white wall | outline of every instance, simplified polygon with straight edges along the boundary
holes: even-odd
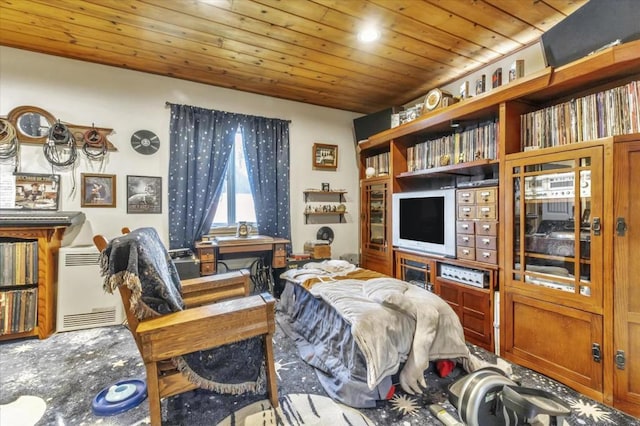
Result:
[[[232,112],[290,120],[291,200],[292,244],[294,252],[301,252],[305,241],[314,239],[321,225],[305,224],[303,213],[305,205],[302,190],[309,188],[320,188],[322,182],[329,182],[332,188],[347,190],[347,223],[329,224],[336,236],[331,250],[335,259],[343,253],[358,253],[359,187],[356,154],[352,131],[352,120],[360,114],[257,95],[133,71],[24,51],[0,46],[0,115],[5,116],[16,106],[31,105],[45,109],[63,122],[82,125],[113,128],[114,132],[109,138],[119,151],[110,153],[103,169],[82,156],[75,170],[57,170],[62,177],[61,210],[84,211],[95,232],[110,236],[119,234],[121,227],[154,226],[168,242],[168,216],[167,193],[169,110],[165,102],[190,105]],[[126,175],[159,176],[163,178],[163,214],[126,214]],[[73,182],[78,183],[81,172],[116,174],[117,208],[80,208],[79,188],[72,194]],[[338,171],[312,171],[312,148],[314,141],[339,145]],[[21,145],[21,172],[50,173],[51,167],[42,153],[42,145]],[[130,145],[132,132],[142,129],[151,130],[159,136],[161,143],[159,152],[149,156],[136,153]]]

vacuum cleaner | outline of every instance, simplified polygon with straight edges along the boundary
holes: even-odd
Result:
[[[457,410],[463,423],[468,426],[561,426],[564,422],[564,418],[571,414],[571,410],[567,403],[549,392],[537,389],[520,386],[505,375],[502,370],[492,367],[486,367],[477,370],[453,382],[448,388],[449,400]]]

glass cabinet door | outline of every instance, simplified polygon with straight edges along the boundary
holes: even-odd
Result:
[[[376,183],[366,183],[363,187],[363,235],[364,249],[381,252],[386,252],[388,248],[387,239],[389,234],[387,229],[388,223],[387,216],[389,213],[388,196],[389,186],[388,180]]]
[[[602,296],[601,280],[602,272],[602,148],[596,147],[559,154],[551,154],[508,162],[509,186],[512,193],[513,225],[511,246],[513,250],[510,257],[511,281],[527,289],[544,290],[579,303],[600,304]]]

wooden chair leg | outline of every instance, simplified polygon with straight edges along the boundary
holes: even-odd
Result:
[[[150,419],[151,426],[161,426],[162,421],[161,416],[161,403],[159,389],[157,364],[155,362],[145,363],[147,379],[147,389]]]
[[[272,341],[273,333],[264,334],[264,345],[266,362],[267,386],[268,396],[273,408],[277,408],[279,404],[278,399],[277,383],[276,378],[275,364]]]

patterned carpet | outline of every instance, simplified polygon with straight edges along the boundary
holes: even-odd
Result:
[[[107,387],[123,379],[144,378],[144,370],[132,337],[123,325],[61,333],[44,340],[25,339],[0,343],[0,425],[148,425],[148,409],[146,400],[136,407],[115,416],[103,417],[94,415],[91,406],[93,398]],[[195,391],[171,398],[162,404],[164,425],[215,425],[221,422],[229,425],[244,424],[241,419],[245,417],[247,424],[311,424],[336,426],[340,424],[413,425],[442,425],[427,409],[430,404],[439,403],[452,414],[456,415],[455,410],[448,401],[446,391],[448,385],[460,376],[460,370],[454,370],[453,377],[441,378],[432,370],[425,372],[429,389],[420,397],[413,397],[397,391],[392,400],[380,402],[376,408],[356,410],[337,404],[325,397],[313,370],[300,359],[291,340],[277,327],[274,345],[281,409],[279,413],[270,413],[264,402],[264,394],[239,397],[218,395],[205,391]],[[523,368],[513,366],[513,371],[522,385],[552,391],[572,406],[572,416],[565,421],[569,425],[627,425],[640,426],[640,421],[582,396],[550,379]],[[495,355],[472,346],[472,351],[487,360],[495,363]]]

